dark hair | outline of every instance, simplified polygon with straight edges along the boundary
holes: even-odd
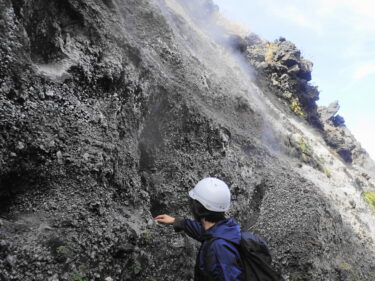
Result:
[[[192,207],[192,211],[195,219],[200,221],[200,220],[204,219],[209,222],[215,223],[225,219],[225,213],[223,212],[216,212],[208,210],[198,201],[197,200],[193,200],[191,203]]]

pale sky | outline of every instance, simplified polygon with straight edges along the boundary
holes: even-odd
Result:
[[[320,94],[319,105],[327,105],[334,100],[338,100],[341,107],[339,114],[344,117],[347,126],[370,154],[374,160],[375,156],[375,85],[375,0],[283,0],[213,0],[219,7],[223,15],[232,20],[245,25],[255,33],[267,40],[272,41],[281,36],[293,42],[302,52],[303,56],[314,63],[312,84],[319,86]]]

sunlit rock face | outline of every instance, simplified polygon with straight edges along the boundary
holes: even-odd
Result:
[[[251,231],[269,241],[276,267],[281,269],[289,280],[372,280],[375,273],[374,244],[375,222],[371,207],[361,195],[374,190],[370,165],[345,164],[338,153],[327,146],[326,128],[315,103],[318,93],[309,83],[312,64],[304,59],[293,44],[283,39],[269,43],[253,35],[245,36],[221,17],[217,7],[210,1],[197,1],[31,0],[2,0],[0,4],[0,280],[126,280],[192,280],[197,244],[185,236],[173,233],[172,228],[154,223],[153,216],[163,213],[179,216],[190,216],[187,192],[201,178],[211,175],[222,179],[231,187],[233,203],[229,215],[242,224],[243,231]]]

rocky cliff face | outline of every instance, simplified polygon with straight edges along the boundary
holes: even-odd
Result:
[[[337,114],[340,108],[337,101],[326,107],[317,107],[316,102],[319,98],[319,92],[316,86],[310,84],[312,68],[312,63],[303,58],[300,52],[293,43],[281,38],[272,43],[263,40],[254,34],[252,34],[244,38],[236,37],[232,38],[237,42],[237,47],[246,57],[248,61],[255,69],[256,81],[259,86],[270,90],[297,115],[301,116],[313,126],[319,129],[326,142],[326,144],[337,152],[345,162],[350,163],[354,162],[362,166],[372,161],[366,151],[362,148],[360,144],[346,127],[344,118]]]
[[[166,280],[191,280],[197,245],[185,236],[173,233],[170,227],[155,224],[152,217],[161,213],[185,216],[189,214],[187,191],[203,176],[216,176],[230,184],[233,195],[233,206],[230,215],[242,224],[242,228],[260,235],[269,241],[275,258],[275,266],[281,268],[289,280],[374,280],[374,217],[362,194],[373,190],[372,181],[362,166],[345,164],[337,153],[327,147],[326,125],[322,122],[315,103],[318,95],[316,88],[309,85],[312,64],[303,60],[294,45],[282,39],[271,43],[233,36],[218,20],[217,7],[208,1],[196,1],[35,0],[0,0],[0,280]]]

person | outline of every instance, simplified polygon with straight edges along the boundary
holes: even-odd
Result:
[[[226,183],[216,178],[209,177],[199,181],[193,189],[188,192],[191,199],[191,208],[195,220],[183,219],[175,218],[167,214],[159,215],[154,219],[158,222],[168,224],[172,224],[176,232],[183,231],[191,237],[202,243],[197,256],[194,277],[194,281],[245,281],[245,275],[238,248],[239,248],[241,237],[240,225],[229,218],[225,218],[225,211],[229,211],[231,194]]]

